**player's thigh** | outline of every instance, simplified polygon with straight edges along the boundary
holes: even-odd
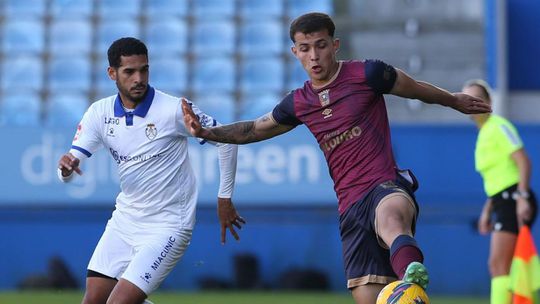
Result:
[[[124,279],[120,279],[112,291],[108,299],[107,303],[122,304],[142,303],[146,299],[147,295],[137,286],[129,281]]]
[[[86,290],[83,299],[82,304],[101,304],[106,302],[109,296],[117,283],[117,281],[111,278],[97,277],[87,277],[86,282]]]
[[[162,282],[182,257],[190,242],[191,238],[191,230],[166,230],[143,236],[140,243],[136,248],[136,252],[126,270],[122,276],[122,278],[130,282],[139,288],[147,295],[157,289]]]
[[[371,304],[375,303],[378,295],[385,285],[381,284],[366,284],[368,285],[363,285],[355,287],[352,291],[352,295],[354,300],[356,304]]]
[[[489,267],[492,277],[509,274],[511,263],[513,256],[515,246],[517,239],[517,235],[513,233],[505,231],[494,231],[491,235],[490,247],[489,262]]]
[[[389,194],[382,198],[376,208],[375,215],[375,228],[377,234],[389,248],[393,241],[397,236],[402,234],[413,235],[413,227],[417,212],[413,199],[407,192],[398,190],[398,191]]]
[[[113,279],[118,279],[125,270],[131,260],[133,249],[133,245],[125,241],[126,237],[122,232],[115,228],[109,223],[99,241],[93,253],[88,266],[88,270]]]

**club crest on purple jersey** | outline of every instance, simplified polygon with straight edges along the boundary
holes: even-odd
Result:
[[[324,90],[319,93],[318,92],[319,100],[322,107],[327,106],[330,102],[329,89],[325,89],[327,90]]]

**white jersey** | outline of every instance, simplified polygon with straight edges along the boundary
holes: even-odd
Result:
[[[195,177],[189,161],[187,137],[192,136],[185,128],[180,100],[148,86],[148,94],[133,112],[126,112],[118,95],[108,97],[91,104],[78,127],[70,152],[79,159],[90,157],[99,147],[105,147],[111,154],[118,166],[121,191],[117,198],[112,220],[119,224],[128,223],[140,228],[148,226],[159,227],[193,228],[195,221],[195,212],[197,193],[197,187]],[[219,196],[226,198],[231,197],[236,167],[236,155],[237,149],[235,145],[216,144],[218,147],[221,173],[220,190]],[[192,106],[204,127],[218,124],[213,118],[201,112],[197,107]]]

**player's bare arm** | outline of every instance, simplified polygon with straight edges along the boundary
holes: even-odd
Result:
[[[197,117],[185,99],[182,99],[182,108],[184,115],[184,123],[189,132],[196,137],[203,138],[212,141],[239,144],[245,144],[265,140],[292,130],[294,126],[283,125],[276,122],[272,117],[272,113],[268,113],[255,120],[249,121],[243,121],[221,126],[209,128],[203,128],[199,122]]]
[[[239,236],[234,227],[235,226],[239,229],[241,229],[243,224],[247,223],[238,213],[235,208],[230,198],[218,198],[218,208],[217,212],[220,223],[221,229],[221,242],[223,245],[226,241],[226,230],[228,229],[235,239],[240,240]]]
[[[445,90],[423,81],[418,81],[413,79],[403,71],[396,69],[397,75],[396,81],[390,93],[402,97],[421,100],[426,103],[433,104],[438,104],[454,108],[456,110],[466,114],[472,114],[487,113],[491,112],[491,106],[481,99],[462,93],[451,93]]]
[[[74,156],[70,153],[66,153],[61,157],[58,164],[58,168],[62,171],[62,176],[66,177],[69,176],[75,171],[77,174],[82,175],[82,172],[80,168],[79,169],[80,160]]]

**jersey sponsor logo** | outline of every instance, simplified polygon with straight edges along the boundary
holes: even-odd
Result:
[[[200,114],[202,115],[197,115],[198,118],[200,123],[203,127],[209,127],[213,126],[213,119],[209,116],[205,114]]]
[[[114,137],[115,137],[114,130],[114,128],[112,127],[110,127],[107,132],[107,136]]]
[[[145,131],[145,133],[148,139],[151,140],[155,139],[157,135],[157,130],[155,126],[155,124],[151,123],[152,124],[147,124]]]
[[[104,124],[110,124],[119,125],[120,121],[120,119],[115,117],[105,117],[104,120]]]
[[[133,156],[127,155],[121,155],[115,150],[111,148],[110,147],[110,152],[113,158],[118,165],[122,162],[130,162],[128,161],[142,162],[158,157],[162,156],[162,153],[146,155],[139,155]]]
[[[167,242],[162,250],[151,266],[152,270],[157,270],[164,259],[165,259],[172,248],[176,240],[173,236],[169,236]]]
[[[361,128],[358,126],[356,126],[343,132],[339,134],[339,131],[335,131],[325,135],[322,142],[320,143],[320,147],[324,152],[328,152],[332,150],[342,143],[360,136],[362,132]]]
[[[150,278],[151,280],[152,276],[149,272],[145,272],[145,274],[140,276],[140,278],[148,284],[150,283]]]
[[[79,123],[77,127],[77,130],[73,140],[74,142],[78,140],[82,132],[82,124]]]
[[[323,118],[324,119],[328,118],[332,116],[332,109],[328,108],[327,108],[322,112]]]
[[[331,103],[330,102],[329,89],[325,89],[327,90],[324,90],[319,93],[318,92],[319,100],[322,107],[326,106]]]

